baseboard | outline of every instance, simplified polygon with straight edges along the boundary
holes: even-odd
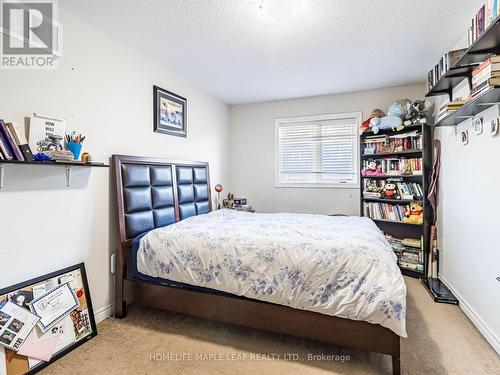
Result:
[[[465,314],[472,322],[489,343],[500,356],[500,341],[498,337],[494,334],[482,320],[476,312],[470,306],[464,299],[450,284],[444,277],[440,275],[439,278],[452,292],[459,301],[459,306]]]
[[[108,305],[101,308],[94,313],[95,319],[97,324],[101,322],[114,314],[114,303]]]

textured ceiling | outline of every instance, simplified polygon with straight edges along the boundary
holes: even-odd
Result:
[[[285,22],[272,22],[257,5],[258,0],[65,0],[58,2],[65,8],[100,29],[175,69],[203,90],[229,104],[261,101],[344,92],[424,81],[428,70],[446,50],[451,49],[462,36],[473,14],[485,0],[302,0],[301,12],[294,18]]]

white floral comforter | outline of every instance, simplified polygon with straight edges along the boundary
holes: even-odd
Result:
[[[169,226],[153,230],[141,239],[137,254],[137,269],[142,274],[214,289],[251,298],[339,317],[379,324],[390,329],[400,336],[406,337],[405,317],[406,313],[406,289],[403,277],[396,263],[395,255],[379,230],[370,219],[357,217],[337,217],[303,214],[269,214],[247,213],[224,209],[207,214],[191,217]]]

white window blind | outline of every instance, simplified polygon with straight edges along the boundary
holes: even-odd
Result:
[[[361,117],[360,113],[349,113],[347,114],[336,114],[276,120],[276,182],[277,186],[333,186],[358,185],[358,128]]]

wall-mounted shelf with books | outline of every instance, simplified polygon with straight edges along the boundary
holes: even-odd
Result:
[[[466,78],[469,84],[469,89],[472,89],[473,73],[479,65],[495,54],[500,54],[500,15],[490,22],[486,20],[482,27],[483,33],[473,41],[474,36],[470,27],[469,38],[470,47],[464,49],[452,51],[442,57],[439,63],[428,74],[428,92],[425,97],[444,95],[448,95],[450,102],[452,101],[453,89],[461,83]],[[480,26],[474,24],[474,29]],[[484,13],[481,19],[485,20]],[[486,10],[483,6],[482,11]],[[476,23],[478,19],[476,14]]]
[[[446,126],[454,126],[464,121],[469,118],[471,118],[490,107],[497,106],[500,101],[500,87],[493,87],[487,91],[467,103],[457,110],[451,113],[438,122],[435,126],[437,127]]]
[[[443,95],[448,95],[451,102],[451,98],[453,89],[465,79],[471,80],[473,70],[477,67],[477,64],[461,67],[454,67],[450,68],[436,84],[428,92],[425,96],[427,97]]]
[[[460,58],[456,64],[456,66],[463,66],[480,63],[484,61],[494,54],[500,54],[500,17],[498,17],[492,23],[484,32],[467,50],[464,55]]]
[[[5,180],[5,165],[19,166],[23,165],[26,166],[51,167],[65,167],[66,184],[69,188],[71,180],[71,168],[74,167],[82,168],[97,167],[110,167],[106,164],[94,163],[84,163],[68,161],[29,161],[7,160],[0,160],[0,189],[3,188]]]

